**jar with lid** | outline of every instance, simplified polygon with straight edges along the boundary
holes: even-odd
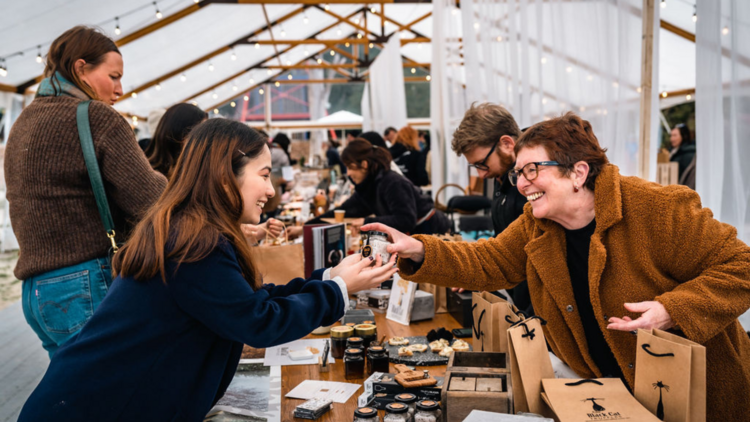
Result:
[[[389,373],[389,351],[382,346],[373,346],[368,349],[367,356],[367,376],[372,375],[374,372]]]
[[[378,414],[377,409],[370,407],[363,407],[355,410],[353,422],[379,422],[380,420]]]
[[[411,419],[408,410],[409,410],[408,406],[402,403],[394,402],[386,405],[386,414],[382,422],[407,422]]]
[[[410,420],[414,416],[416,409],[416,405],[417,399],[416,395],[409,393],[403,393],[396,395],[395,400],[397,403],[401,403],[407,406]]]
[[[358,348],[363,349],[363,353],[364,352],[363,343],[363,339],[360,337],[356,336],[352,336],[347,339],[347,348]]]
[[[387,233],[376,231],[371,231],[364,234],[365,239],[362,251],[362,256],[366,258],[370,256],[376,257],[380,255],[383,264],[387,263],[390,258],[391,254],[386,250],[387,246],[391,244],[388,240],[388,236]]]
[[[345,326],[337,326],[331,328],[331,356],[336,359],[340,359],[344,357],[344,352],[346,348],[348,338],[352,336],[354,332],[353,328]]]
[[[416,403],[416,412],[414,418],[414,422],[436,422],[440,419],[441,413],[438,403],[432,400],[423,400]]]
[[[366,351],[369,347],[370,343],[377,340],[376,327],[375,325],[365,324],[359,324],[354,327],[355,336],[363,338],[363,346]]]
[[[357,324],[353,322],[350,322],[343,325],[353,328],[355,328],[353,327]]]
[[[365,366],[364,353],[361,348],[346,348],[344,359],[345,371],[345,379],[357,379],[363,377]]]

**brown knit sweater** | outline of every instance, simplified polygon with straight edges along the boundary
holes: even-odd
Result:
[[[15,271],[15,276],[22,280],[41,273],[106,256],[111,245],[107,237],[96,204],[80,144],[76,121],[76,107],[81,100],[76,97],[37,97],[21,114],[10,132],[5,154],[5,175],[11,222],[20,247],[20,255]],[[166,178],[152,169],[137,143],[133,133],[126,121],[112,108],[102,102],[95,101],[90,104],[89,118],[96,154],[113,218],[118,242],[124,241],[127,232],[147,208],[156,201],[166,186]]]

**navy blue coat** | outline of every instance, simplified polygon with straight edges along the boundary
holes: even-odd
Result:
[[[104,300],[80,333],[57,351],[44,377],[24,406],[19,421],[200,421],[224,393],[236,370],[244,343],[257,348],[273,346],[304,337],[317,327],[332,324],[343,316],[344,302],[339,286],[333,281],[321,281],[322,270],[317,270],[309,280],[298,278],[283,286],[267,285],[255,292],[242,276],[234,248],[225,242],[205,258],[195,263],[183,263],[176,270],[173,263],[167,266],[167,284],[163,283],[159,276],[144,282],[117,277]]]

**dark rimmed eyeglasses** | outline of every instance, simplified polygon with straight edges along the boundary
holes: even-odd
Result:
[[[478,162],[479,163],[470,164],[469,167],[473,167],[477,169],[478,170],[485,171],[489,171],[489,167],[486,164],[486,163],[492,154],[495,150],[499,142],[496,142],[492,147],[489,152],[482,161]]]
[[[508,174],[510,183],[514,186],[517,186],[518,179],[520,174],[523,174],[527,181],[532,181],[538,177],[539,166],[561,166],[561,164],[555,161],[542,161],[540,162],[531,162],[524,165],[520,170],[513,168],[515,169],[510,170]]]

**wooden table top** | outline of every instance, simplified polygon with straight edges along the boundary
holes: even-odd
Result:
[[[285,395],[304,380],[321,380],[354,383],[363,385],[345,404],[333,403],[331,410],[317,420],[323,422],[344,422],[353,420],[354,411],[357,407],[357,398],[365,391],[363,386],[365,378],[345,380],[343,360],[337,359],[327,373],[320,373],[317,365],[282,366],[281,402],[280,421],[305,421],[305,419],[293,417],[295,407],[304,402],[304,400],[286,398]],[[449,330],[462,327],[449,313],[437,314],[433,319],[413,323],[409,326],[405,326],[385,318],[385,313],[374,312],[378,333],[378,339],[384,336],[388,338],[395,336],[419,336],[426,335],[430,330],[443,327]],[[426,369],[430,371],[430,375],[442,377],[445,373],[446,365],[438,366],[419,366],[418,370]],[[330,335],[310,335],[304,338],[330,338]],[[379,411],[381,419],[384,415],[384,411]],[[391,362],[390,372],[395,373]]]

